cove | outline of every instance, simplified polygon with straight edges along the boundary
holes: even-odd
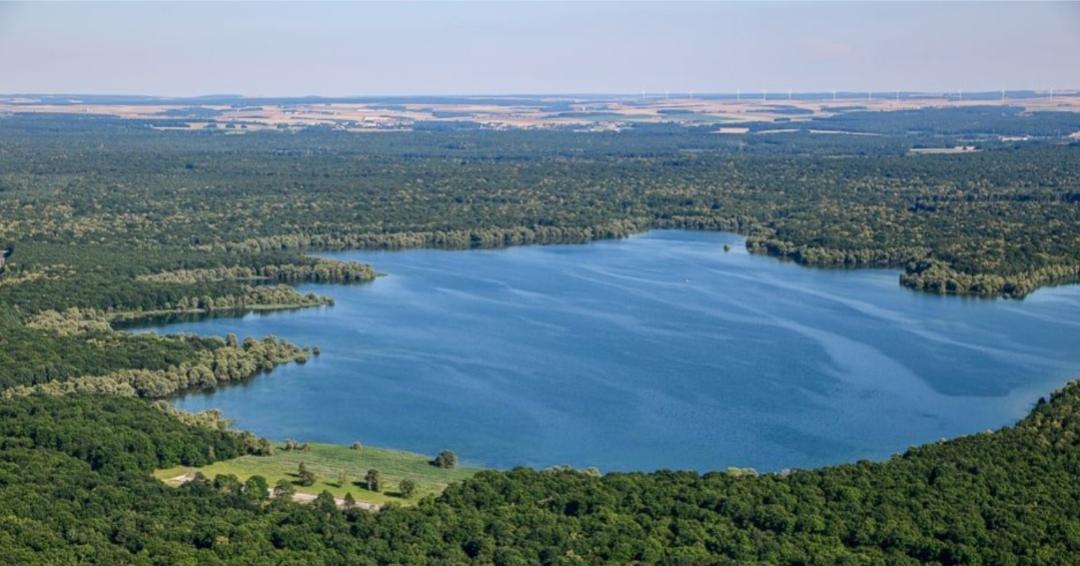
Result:
[[[910,446],[1001,427],[1022,418],[1039,398],[1080,375],[1080,285],[1043,289],[1021,301],[963,299],[915,293],[899,287],[895,270],[815,270],[746,253],[742,237],[721,233],[656,231],[623,240],[566,246],[541,246],[475,251],[346,252],[320,255],[369,263],[388,275],[365,285],[302,285],[299,289],[333,297],[334,307],[165,324],[140,329],[210,335],[281,336],[301,345],[318,345],[323,353],[306,364],[284,366],[248,382],[175,399],[176,406],[191,411],[219,408],[240,427],[271,438],[346,444],[354,441],[429,454],[451,447],[466,464],[498,467],[597,466],[603,471],[672,469],[721,470],[734,466],[770,471],[885,458]]]

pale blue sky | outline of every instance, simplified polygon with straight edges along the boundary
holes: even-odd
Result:
[[[186,96],[213,93],[256,95],[336,95],[546,93],[616,93],[678,91],[717,92],[867,90],[967,90],[1080,88],[1080,3],[884,2],[693,2],[455,2],[261,3],[80,2],[76,3],[0,3],[0,93],[114,93]]]

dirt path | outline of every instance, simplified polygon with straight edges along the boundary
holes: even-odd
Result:
[[[172,486],[177,487],[194,479],[194,473],[186,473],[163,481]],[[293,501],[301,503],[312,503],[318,496],[304,493],[295,493],[292,497]],[[356,501],[354,507],[370,511],[380,511],[383,505],[360,501]],[[334,499],[336,506],[340,509],[344,509],[347,507],[344,499],[336,498]]]
[[[297,493],[293,495],[293,501],[304,503],[309,503],[314,501],[318,497],[314,495],[301,493]],[[371,511],[379,511],[382,507],[380,504],[368,503],[369,502],[355,501],[355,507]],[[344,499],[335,498],[334,500],[338,508],[344,509],[346,506]]]

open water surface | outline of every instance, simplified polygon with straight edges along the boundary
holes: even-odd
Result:
[[[899,287],[895,270],[812,270],[745,252],[743,238],[731,234],[658,231],[623,240],[571,246],[524,247],[493,251],[346,252],[322,255],[370,263],[389,275],[364,285],[302,285],[300,289],[334,297],[334,307],[160,325],[155,331],[248,336],[278,335],[301,345],[319,345],[323,354],[304,365],[284,366],[248,382],[179,398],[175,404],[190,411],[219,407],[241,427],[275,439],[379,445],[430,454],[451,447],[466,464],[501,467],[569,465],[614,470],[694,469],[702,471],[738,466],[766,471],[884,458],[916,444],[997,428],[1023,418],[1035,401],[1080,374],[1080,285],[1043,289],[1022,301],[964,299],[918,294]]]

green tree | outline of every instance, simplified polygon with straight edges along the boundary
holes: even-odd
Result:
[[[226,475],[222,474],[218,474],[214,477],[213,484],[214,488],[220,493],[224,495],[236,495],[241,493],[241,485],[238,479],[235,475],[231,474]]]
[[[403,478],[399,483],[399,490],[402,497],[407,498],[411,497],[415,493],[417,486],[416,482],[410,478]]]
[[[314,507],[326,513],[333,513],[337,511],[337,506],[336,501],[332,494],[328,490],[323,490],[316,498],[313,503]]]
[[[269,486],[267,480],[262,475],[253,475],[244,482],[244,493],[253,500],[258,501],[264,501],[269,495]]]
[[[286,500],[291,499],[296,492],[296,490],[292,483],[283,478],[278,481],[275,485],[273,492],[274,497],[278,499],[282,499]]]
[[[300,462],[298,469],[298,483],[303,486],[310,486],[315,483],[316,479],[314,472],[307,468],[305,462]]]
[[[365,476],[365,480],[368,490],[373,492],[377,492],[381,491],[381,476],[379,471],[375,469],[369,469]]]
[[[451,468],[455,468],[458,460],[456,454],[450,450],[444,450],[438,454],[432,463],[437,467],[450,469]]]

